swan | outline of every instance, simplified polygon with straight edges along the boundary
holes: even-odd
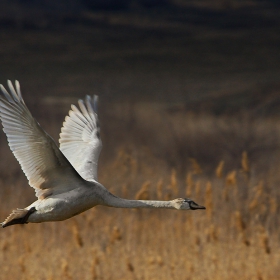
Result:
[[[97,205],[121,208],[166,208],[182,210],[189,210],[206,209],[188,198],[179,198],[168,201],[142,200],[133,200],[125,199],[115,196],[97,181],[97,174],[98,160],[102,145],[100,137],[100,130],[97,112],[98,96],[86,96],[84,100],[78,100],[79,108],[73,105],[62,126],[59,142],[60,148],[56,145],[54,141],[41,127],[31,114],[22,97],[19,82],[15,80],[15,88],[9,79],[8,83],[9,93],[1,84],[0,107],[0,118],[11,150],[18,161],[29,182],[30,186],[34,188],[37,200],[26,208],[14,210],[1,224],[3,228],[14,224],[37,223],[52,221],[60,221],[68,219]]]

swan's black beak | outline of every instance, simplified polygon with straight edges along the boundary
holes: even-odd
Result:
[[[190,204],[190,208],[191,210],[206,209],[204,206],[201,206],[196,203],[193,201],[191,201]]]

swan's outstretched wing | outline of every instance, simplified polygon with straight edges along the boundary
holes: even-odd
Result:
[[[97,180],[97,173],[98,159],[101,151],[102,145],[100,137],[100,130],[97,112],[97,106],[98,96],[89,97],[91,96],[86,96],[85,100],[78,100],[80,111],[76,106],[72,105],[68,115],[66,117],[61,130],[59,142],[60,144],[60,149],[79,174],[86,180],[90,181]]]
[[[15,156],[29,181],[29,184],[35,189],[37,197],[42,199],[53,194],[62,193],[74,189],[73,184],[65,184],[65,175],[71,178],[79,176],[71,165],[56,145],[53,140],[40,126],[33,117],[25,104],[21,94],[19,82],[15,82],[16,90],[10,81],[8,81],[8,85],[10,92],[9,94],[3,86],[4,85],[0,85],[3,95],[0,95],[0,117],[3,125],[3,129],[6,134],[10,148]]]

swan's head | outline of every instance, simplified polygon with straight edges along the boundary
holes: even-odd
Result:
[[[201,206],[196,203],[192,200],[188,198],[178,198],[173,200],[174,204],[174,207],[179,210],[190,210],[207,209],[203,206]]]

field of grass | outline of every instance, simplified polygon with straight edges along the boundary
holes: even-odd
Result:
[[[279,149],[280,129],[276,119],[248,120],[243,116],[242,122],[237,116],[228,119],[209,115],[196,115],[179,112],[171,113],[162,107],[143,108],[139,105],[130,110],[125,109],[125,105],[114,105],[104,111],[101,120],[104,147],[100,162],[99,180],[113,193],[126,198],[149,199],[169,199],[177,197],[192,197],[197,203],[207,206],[207,211],[185,211],[142,209],[138,210],[97,207],[67,221],[54,223],[19,225],[1,229],[0,248],[1,278],[6,279],[182,279],[278,279],[280,271],[279,232]],[[0,143],[1,160],[0,167],[1,187],[0,191],[1,203],[0,208],[1,220],[5,219],[12,209],[26,206],[34,200],[33,190],[27,186],[27,182],[8,148],[2,133]],[[59,126],[57,119],[62,119],[62,115],[51,118],[54,109],[50,106],[41,104],[44,110],[39,112],[35,110],[35,115],[46,130],[56,139]]]
[[[103,145],[99,167],[99,181],[111,191],[124,198],[169,199],[177,197],[190,197],[198,203],[207,207],[207,211],[139,210],[97,207],[64,222],[13,226],[0,230],[0,279],[49,279],[180,279],[201,280],[240,279],[277,280],[280,274],[279,227],[280,176],[279,67],[279,9],[268,8],[259,1],[256,9],[239,8],[241,1],[216,1],[218,10],[205,10],[206,1],[194,1],[205,8],[173,11],[151,10],[146,13],[86,13],[75,22],[59,20],[40,27],[32,23],[33,17],[27,17],[26,29],[23,22],[17,28],[0,26],[0,84],[7,79],[18,79],[21,83],[24,98],[34,116],[53,138],[57,139],[62,121],[73,102],[87,94],[99,94],[101,130]],[[34,201],[34,194],[8,147],[4,134],[0,132],[0,221],[4,220],[13,209],[25,207]]]

